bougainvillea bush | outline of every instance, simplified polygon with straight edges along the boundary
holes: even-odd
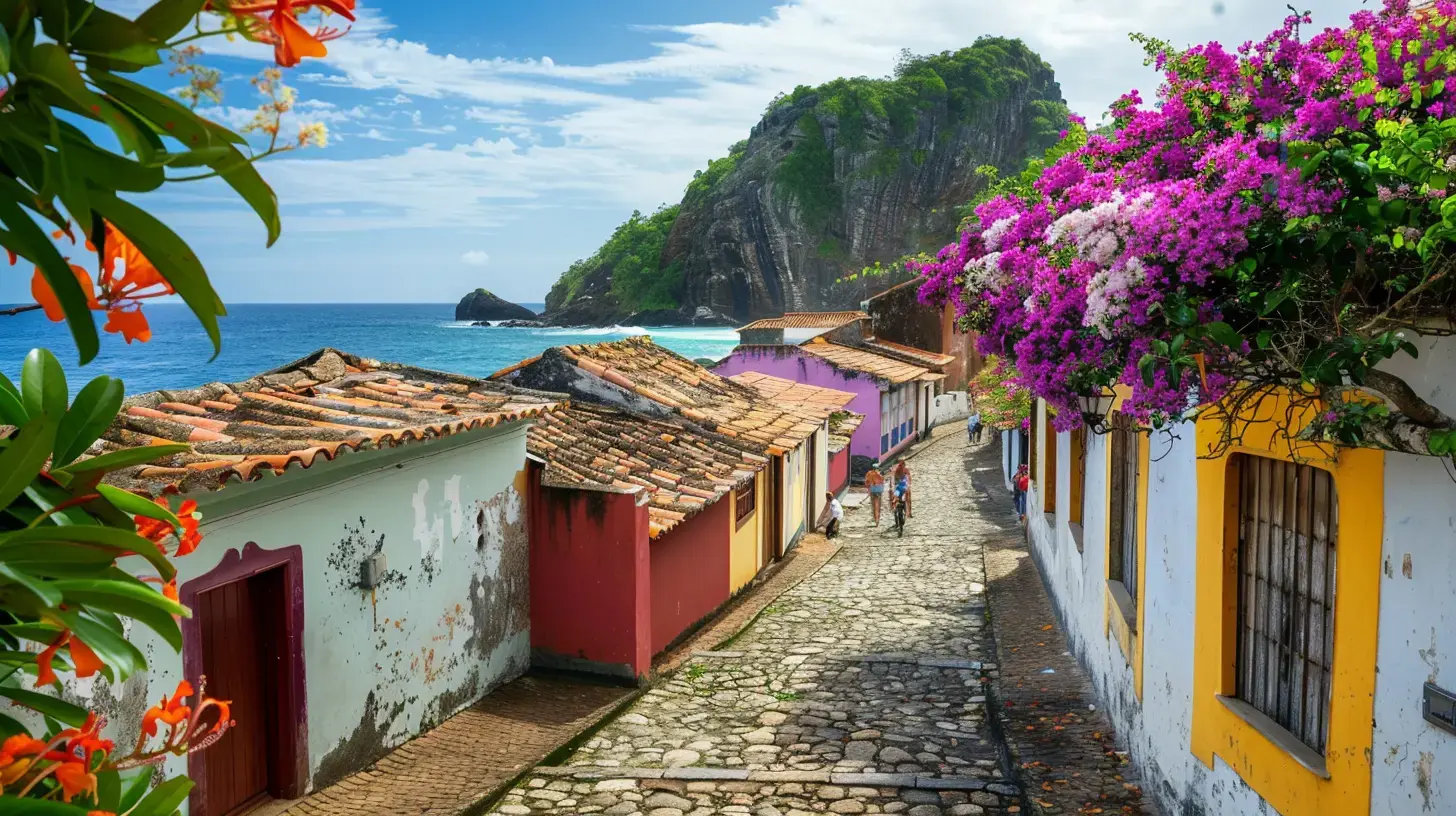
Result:
[[[1064,430],[1079,421],[1078,397],[1121,383],[1132,389],[1123,409],[1153,426],[1184,418],[1190,409],[1279,391],[1322,407],[1295,432],[1334,442],[1440,455],[1452,453],[1455,423],[1377,365],[1395,355],[1416,355],[1415,335],[1450,334],[1453,293],[1449,240],[1456,230],[1456,99],[1445,87],[1456,65],[1456,2],[1441,0],[1413,12],[1406,0],[1386,0],[1382,9],[1355,13],[1345,27],[1314,31],[1310,17],[1293,16],[1265,39],[1230,50],[1215,42],[1181,50],[1138,36],[1164,80],[1150,104],[1135,90],[1114,103],[1108,125],[1092,133],[1076,121],[1037,179],[980,204],[958,241],[916,269],[926,278],[920,296],[930,302],[952,301],[964,323],[982,333],[982,351],[1007,356],[1019,372],[1019,383],[1058,410],[1057,425]]]

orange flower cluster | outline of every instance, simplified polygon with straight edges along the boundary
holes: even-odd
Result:
[[[276,63],[283,67],[296,67],[305,57],[322,58],[328,54],[324,42],[342,37],[348,30],[326,27],[321,23],[311,31],[297,19],[300,14],[316,9],[339,15],[350,21],[354,21],[355,0],[264,0],[215,3],[209,0],[203,9],[233,15],[245,23],[245,33],[254,40],[274,45]]]
[[[89,308],[108,313],[104,331],[121,334],[128,344],[134,341],[147,342],[151,337],[150,326],[141,311],[141,300],[173,294],[174,290],[157,269],[125,235],[108,223],[105,230],[104,247],[101,253],[101,277],[99,287],[94,285],[88,270],[73,263],[71,270],[87,295]],[[64,320],[64,313],[59,300],[48,282],[37,267],[32,280],[32,295],[51,321],[60,322]],[[55,233],[54,237],[74,237],[67,229]],[[91,252],[99,251],[88,239],[86,246]],[[12,254],[10,258],[12,265],[18,259]]]
[[[63,629],[36,658],[38,671],[36,681],[37,688],[52,684],[58,681],[52,666],[55,657],[61,648],[67,647],[76,675],[83,678],[91,677],[106,666],[90,647],[72,633],[70,629]]]
[[[88,794],[95,799],[98,782],[95,772],[95,755],[110,754],[115,744],[98,736],[105,722],[93,712],[82,727],[63,730],[48,743],[24,733],[11,736],[0,745],[0,786],[14,785],[35,770],[21,794],[48,776],[52,776],[60,788],[64,801],[71,802],[78,794]],[[92,816],[104,812],[92,810]]]
[[[196,550],[200,543],[201,537],[199,530],[201,516],[197,511],[198,506],[196,501],[189,499],[182,503],[175,514],[182,525],[181,530],[175,530],[169,522],[138,516],[134,517],[138,535],[153,542],[164,555],[169,555],[164,542],[175,533],[178,539],[178,549],[170,556],[179,557],[188,555]],[[169,504],[165,498],[160,497],[154,500],[157,505],[165,509],[169,509]]]
[[[139,739],[138,754],[143,754],[142,748],[148,738],[157,737],[160,723],[169,727],[162,749],[146,752],[150,756],[196,750],[209,744],[235,724],[230,715],[230,702],[205,697],[200,690],[195,691],[191,683],[183,679],[173,695],[163,697],[157,706],[152,707],[145,712],[142,723],[142,734]],[[209,727],[202,726],[203,714],[211,709],[216,709],[217,720]],[[195,708],[185,702],[195,694],[202,700]]]

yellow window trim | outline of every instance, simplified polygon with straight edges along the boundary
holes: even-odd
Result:
[[[1384,454],[1378,451],[1344,449],[1332,461],[1326,451],[1275,433],[1284,426],[1290,402],[1287,398],[1265,398],[1250,417],[1240,443],[1220,458],[1197,461],[1198,529],[1197,546],[1193,710],[1190,749],[1210,769],[1219,757],[1277,811],[1285,816],[1369,813],[1373,709],[1384,510]],[[1333,667],[1329,732],[1323,774],[1285,749],[1219,698],[1235,695],[1237,579],[1237,532],[1227,519],[1238,513],[1238,494],[1233,489],[1229,456],[1240,453],[1298,462],[1331,472],[1339,502]],[[1197,421],[1197,449],[1201,454],[1214,449],[1222,430],[1219,420]],[[1302,427],[1308,415],[1295,415],[1294,427]]]
[[[1135,627],[1130,626],[1123,609],[1127,595],[1120,595],[1110,574],[1111,560],[1110,554],[1111,478],[1112,463],[1110,437],[1104,437],[1104,483],[1107,487],[1104,521],[1104,632],[1116,642],[1133,671],[1134,691],[1139,702],[1143,696],[1143,659],[1142,636],[1144,632],[1146,599],[1146,519],[1150,458],[1150,440],[1147,434],[1138,433],[1139,470],[1136,488],[1136,520],[1137,580],[1138,584],[1134,606]],[[1118,386],[1113,411],[1120,411],[1123,403],[1130,394],[1130,387]]]

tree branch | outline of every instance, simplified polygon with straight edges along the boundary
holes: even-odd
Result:
[[[1385,397],[1412,423],[1428,428],[1439,429],[1448,429],[1456,425],[1456,421],[1423,399],[1401,378],[1383,371],[1372,369],[1365,374],[1365,387]]]
[[[32,311],[39,310],[43,308],[40,304],[32,304],[13,308],[0,310],[0,316],[12,316]]]

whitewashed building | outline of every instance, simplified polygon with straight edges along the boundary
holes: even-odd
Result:
[[[1029,448],[1028,539],[1072,644],[1145,780],[1144,792],[1167,813],[1236,816],[1261,813],[1401,816],[1456,813],[1456,725],[1449,699],[1456,690],[1456,486],[1449,460],[1343,448],[1331,456],[1306,446],[1296,449],[1270,425],[1250,424],[1240,445],[1215,458],[1205,458],[1220,435],[1216,421],[1206,417],[1165,431],[1136,431],[1114,413],[1111,433],[1051,433],[1044,405],[1037,406]],[[1456,343],[1423,342],[1420,359],[1388,366],[1437,407],[1456,414]],[[1007,475],[1022,459],[1020,433],[1004,435]],[[1269,418],[1282,407],[1265,405]]]

